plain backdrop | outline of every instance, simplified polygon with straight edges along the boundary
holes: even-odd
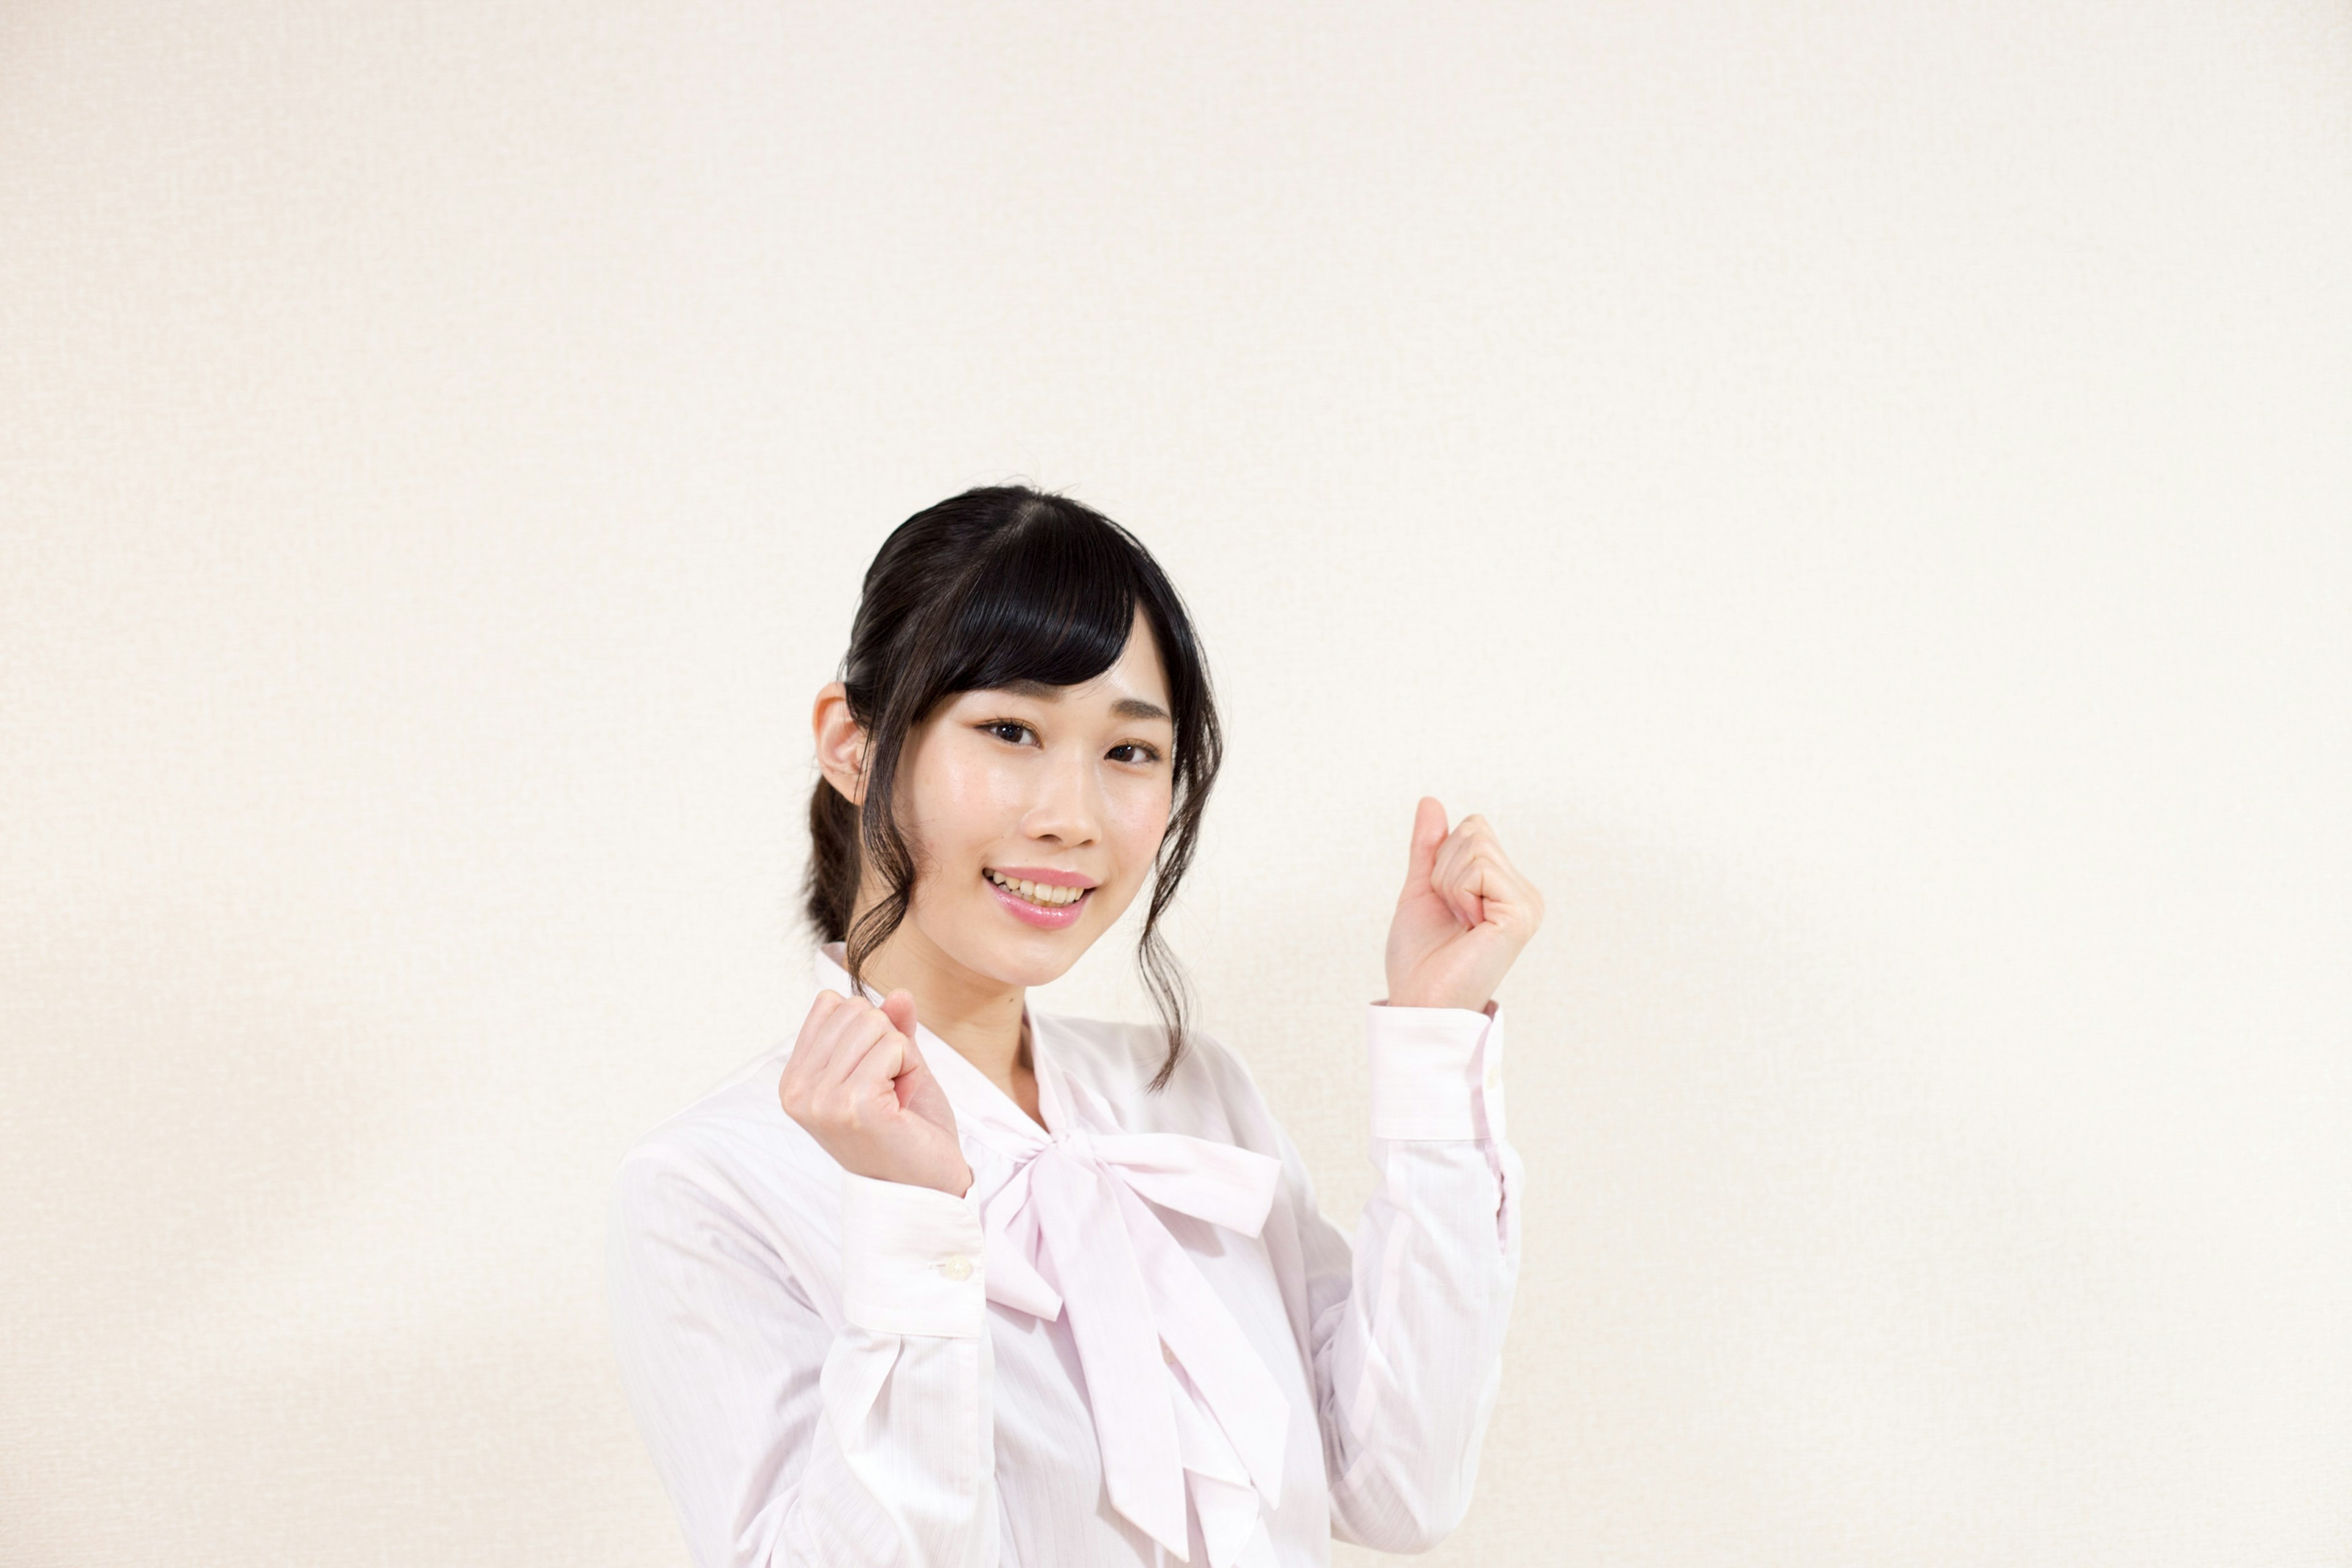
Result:
[[[1475,1505],[1439,1564],[2352,1564],[2352,14],[2341,4],[1130,5],[8,4],[0,8],[0,1562],[664,1566],[685,1557],[611,1365],[599,1262],[609,1175],[639,1133],[799,1025],[809,943],[795,920],[815,689],[836,671],[864,564],[898,520],[966,485],[1024,479],[1101,506],[1155,549],[1198,613],[1231,736],[1175,934],[1214,1031],[1244,1052],[1346,1223],[1368,1189],[1360,1030],[1418,794],[1489,816],[1550,908],[1512,977],[1512,1132],[1528,1163],[1524,1274]],[[1148,1016],[1118,931],[1038,1005]]]

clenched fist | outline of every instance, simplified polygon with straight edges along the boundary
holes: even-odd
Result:
[[[826,990],[815,997],[779,1081],[781,1105],[845,1171],[879,1180],[927,1186],[961,1197],[969,1190],[973,1175],[961,1152],[952,1108],[915,1043],[916,1019],[912,994],[903,989],[891,993],[881,1006]]]
[[[1408,869],[1388,938],[1385,961],[1391,1005],[1482,1009],[1543,917],[1541,897],[1505,856],[1490,826],[1478,815],[1466,816],[1448,833],[1444,809],[1433,797],[1423,797],[1417,805]]]

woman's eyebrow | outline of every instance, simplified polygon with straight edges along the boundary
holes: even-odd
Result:
[[[1159,705],[1141,699],[1123,698],[1113,702],[1112,710],[1115,717],[1141,721],[1158,720],[1172,722],[1171,714]],[[1030,679],[1017,679],[1005,682],[997,689],[1013,695],[1045,701],[1059,701],[1061,689],[1046,682]]]

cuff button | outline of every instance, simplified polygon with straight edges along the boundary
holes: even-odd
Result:
[[[951,1256],[940,1265],[941,1272],[950,1279],[959,1281],[964,1280],[971,1275],[972,1266],[971,1259],[963,1256]]]

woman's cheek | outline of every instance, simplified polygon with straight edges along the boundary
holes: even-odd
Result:
[[[1120,859],[1124,864],[1146,868],[1159,850],[1171,816],[1170,794],[1163,786],[1139,792],[1123,805],[1119,816]]]
[[[1017,791],[1017,780],[1008,776],[1008,770],[985,759],[965,754],[945,759],[949,764],[939,771],[929,814],[943,843],[984,843],[995,837],[994,823]]]

